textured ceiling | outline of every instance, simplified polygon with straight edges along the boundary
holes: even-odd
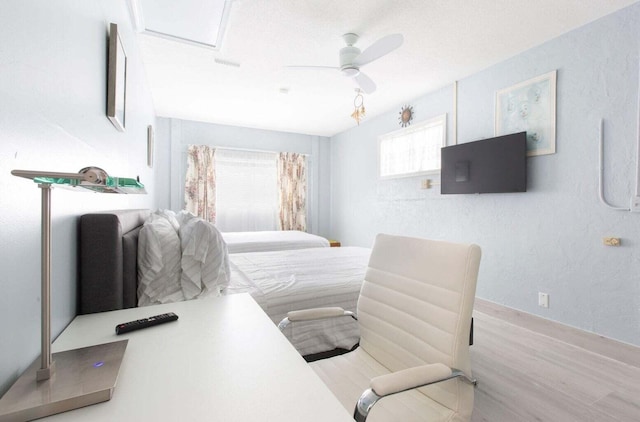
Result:
[[[354,83],[337,72],[285,69],[286,65],[311,65],[338,66],[338,50],[345,45],[340,35],[354,31],[361,36],[356,46],[362,50],[386,34],[399,33],[404,34],[404,44],[398,49],[361,69],[378,84],[376,92],[365,96],[366,119],[400,106],[425,94],[468,76],[512,56],[633,3],[637,0],[322,0],[234,0],[221,49],[217,51],[141,34],[138,37],[158,116],[315,135],[331,136],[357,125],[349,116],[353,111]],[[241,64],[237,67],[215,63],[217,59]]]

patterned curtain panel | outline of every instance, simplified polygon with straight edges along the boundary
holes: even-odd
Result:
[[[216,200],[216,182],[214,162],[214,157],[215,149],[204,145],[189,145],[187,157],[187,170],[185,184],[185,209],[211,223],[215,223],[216,219],[215,198]]]
[[[295,230],[306,231],[306,201],[307,187],[306,164],[306,156],[295,153],[280,153],[278,156],[278,166],[279,208],[280,208],[279,215],[280,230]]]

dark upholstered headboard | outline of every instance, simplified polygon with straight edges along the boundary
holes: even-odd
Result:
[[[137,303],[137,251],[139,230],[150,213],[149,209],[138,209],[136,210],[119,210],[81,215],[79,223],[79,235],[78,250],[79,254],[78,299],[78,314],[84,314],[135,307]]]

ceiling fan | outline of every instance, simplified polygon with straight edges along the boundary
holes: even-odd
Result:
[[[370,77],[360,71],[361,67],[388,54],[402,45],[404,39],[401,34],[392,34],[379,39],[363,51],[353,45],[358,41],[359,37],[356,33],[348,33],[341,36],[347,45],[339,50],[339,67],[325,66],[287,66],[288,68],[299,69],[314,69],[325,70],[323,69],[338,70],[344,76],[352,78],[365,93],[370,94],[376,90],[376,85]]]

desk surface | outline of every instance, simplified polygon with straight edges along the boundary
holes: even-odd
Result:
[[[113,396],[110,401],[49,417],[47,421],[214,421],[354,421],[347,412],[251,297],[244,293],[220,298],[199,300],[80,316],[76,317],[53,345],[54,352],[129,338],[128,344]],[[116,324],[167,312],[175,312],[179,317],[178,321],[117,336],[114,331]]]

